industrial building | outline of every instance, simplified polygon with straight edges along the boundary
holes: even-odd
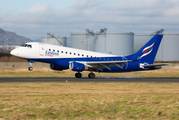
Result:
[[[48,43],[51,44],[61,45],[70,47],[75,48],[92,51],[98,52],[123,56],[129,55],[135,53],[145,44],[154,36],[154,34],[142,35],[131,33],[133,32],[125,33],[107,32],[107,28],[103,28],[105,29],[102,29],[97,32],[90,31],[88,28],[85,33],[71,33],[71,37],[70,38],[62,37],[55,37],[51,34],[47,37],[42,37],[42,42]],[[159,48],[155,61],[179,61],[178,47],[179,43],[179,34],[168,34],[164,33],[163,39]]]

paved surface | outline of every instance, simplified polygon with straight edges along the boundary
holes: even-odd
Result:
[[[166,83],[179,83],[179,78],[123,78],[109,77],[111,78],[107,77],[98,77],[95,79],[83,78],[79,79],[71,77],[71,78],[64,77],[60,77],[56,78],[57,77],[49,78],[51,77],[47,78],[47,77],[42,78],[38,77],[30,78],[32,77],[20,78],[9,78],[5,77],[7,78],[0,78],[0,83],[27,83],[44,82],[62,82],[62,83],[67,81],[70,82],[74,82],[72,83],[78,82],[82,83],[93,82],[102,83],[107,82],[149,82]]]

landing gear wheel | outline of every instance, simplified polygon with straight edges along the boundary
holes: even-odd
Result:
[[[28,70],[31,71],[33,70],[33,67],[29,67]]]
[[[90,73],[89,72],[88,77],[94,79],[95,78],[95,74],[94,73]]]
[[[82,74],[80,73],[76,73],[75,76],[77,78],[81,78],[82,76]]]

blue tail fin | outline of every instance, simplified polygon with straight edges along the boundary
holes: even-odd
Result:
[[[153,64],[154,60],[161,42],[163,35],[159,34],[157,34],[152,38],[151,39],[151,40],[146,43],[137,53],[133,55],[133,59],[136,60],[138,60],[140,62],[145,62],[149,64]]]

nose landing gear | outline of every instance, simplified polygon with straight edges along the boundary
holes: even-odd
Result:
[[[33,67],[29,67],[28,70],[31,71],[33,70]]]
[[[30,71],[34,70],[33,69],[33,65],[34,61],[32,60],[28,60],[29,63],[30,61],[30,67],[27,69]]]
[[[30,61],[30,67],[27,69],[30,71],[34,70],[33,69],[32,65],[33,67],[33,65]]]

